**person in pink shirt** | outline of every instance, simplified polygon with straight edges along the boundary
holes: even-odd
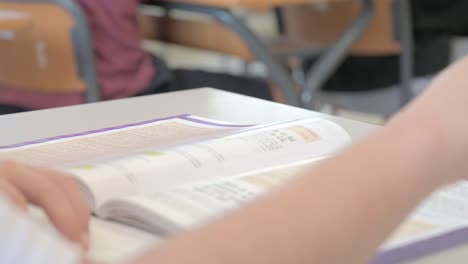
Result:
[[[239,92],[238,87],[256,87],[242,93],[271,100],[268,86],[263,82],[257,80],[232,76],[225,74],[218,74],[199,71],[189,71],[185,70],[171,71],[161,59],[154,57],[141,47],[142,36],[138,22],[137,15],[139,0],[77,0],[87,17],[91,32],[95,51],[99,83],[103,100],[109,100],[186,89],[208,86]],[[2,113],[18,112],[27,110],[49,108],[85,103],[84,93],[73,94],[44,94],[20,90],[0,84],[0,105],[2,105]]]

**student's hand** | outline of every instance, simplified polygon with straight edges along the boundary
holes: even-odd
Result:
[[[71,177],[57,172],[41,168],[36,168],[11,162],[0,162],[0,194],[4,195],[21,208],[26,209],[29,202],[44,209],[47,214],[58,230],[67,238],[76,243],[79,243],[85,250],[88,249],[88,238],[89,218],[90,214],[77,184]]]
[[[407,131],[402,127],[410,127],[416,129],[420,135],[427,134],[432,134],[434,145],[438,148],[435,152],[439,154],[437,157],[438,162],[436,170],[440,170],[440,179],[442,184],[468,177],[468,171],[468,56],[448,68],[438,76],[434,80],[423,94],[418,98],[405,110],[390,122],[390,126],[393,124],[399,124],[398,128],[402,129],[402,137],[405,136],[403,131]]]

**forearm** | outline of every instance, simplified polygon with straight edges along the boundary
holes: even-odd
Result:
[[[366,261],[413,208],[433,190],[443,184],[435,175],[436,170],[431,167],[437,164],[437,147],[432,136],[424,138],[423,134],[410,131],[406,134],[397,130],[385,130],[319,167],[309,176],[298,180],[293,188],[285,189],[279,196],[290,205],[285,213],[294,212],[290,219],[291,227],[298,229],[287,240],[298,244],[290,246],[298,248],[302,247],[301,251],[288,256],[299,256],[290,263],[366,263]],[[286,258],[276,263],[285,263]],[[286,222],[277,224],[285,226]],[[306,207],[311,211],[303,211]],[[298,223],[293,219],[301,219]]]
[[[437,145],[431,133],[422,133],[400,127],[397,122],[392,128],[383,130],[365,141],[355,146],[331,160],[327,161],[272,196],[257,202],[235,214],[197,231],[182,235],[158,248],[140,262],[151,260],[160,263],[279,263],[361,263],[368,258],[411,209],[435,188],[443,183],[436,180],[431,174],[438,173],[431,167],[437,163]]]

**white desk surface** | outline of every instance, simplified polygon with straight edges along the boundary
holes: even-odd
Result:
[[[250,124],[285,121],[303,118],[318,117],[330,119],[344,127],[355,140],[364,137],[377,128],[376,126],[301,109],[208,88],[194,90],[105,102],[69,107],[0,116],[0,145],[3,145],[53,136],[80,132],[107,127],[188,113],[203,117],[238,123],[245,123]],[[139,249],[151,243],[153,237],[145,233],[97,219],[93,219],[91,230],[92,255],[100,259],[108,260],[130,255]]]
[[[104,102],[68,107],[52,109],[0,116],[0,145],[3,145],[47,137],[80,132],[147,120],[162,117],[184,114],[191,114],[203,117],[238,123],[262,123],[286,121],[303,118],[320,117],[333,120],[345,128],[355,140],[370,133],[376,126],[293,107],[208,88],[193,90]]]

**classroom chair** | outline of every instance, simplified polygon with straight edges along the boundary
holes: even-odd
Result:
[[[147,0],[145,4],[156,5],[165,8],[169,12],[172,10],[183,10],[207,15],[219,23],[217,29],[222,25],[229,29],[230,33],[226,33],[210,37],[217,43],[222,43],[218,46],[226,46],[224,50],[233,45],[228,45],[228,40],[238,39],[242,40],[240,45],[234,45],[239,49],[235,52],[242,52],[246,49],[238,47],[246,47],[251,56],[263,62],[268,70],[269,76],[285,96],[289,104],[299,106],[305,106],[301,99],[299,92],[300,88],[294,81],[287,69],[279,60],[277,56],[271,51],[269,46],[247,27],[243,22],[235,13],[237,9],[256,10],[263,9],[272,9],[276,7],[299,4],[325,2],[322,0],[228,0],[224,1],[208,0]],[[328,72],[328,68],[339,62],[347,53],[351,47],[368,26],[373,12],[373,4],[371,0],[362,0],[363,9],[355,20],[360,22],[350,24],[349,28],[336,43],[340,43],[330,48],[335,51],[333,56],[326,56],[326,63],[318,63],[317,66]],[[206,41],[195,41],[195,46],[208,42]],[[187,37],[180,39],[172,39],[175,43],[179,40],[187,41]],[[169,33],[169,37],[175,36],[173,33]],[[327,2],[340,0],[324,0]],[[189,32],[185,29],[179,31]],[[225,39],[220,37],[231,37]],[[173,31],[176,25],[170,30]]]
[[[349,54],[364,57],[399,56],[400,82],[384,89],[377,89],[365,91],[357,91],[333,92],[320,89],[337,68],[329,67],[330,72],[325,72],[318,67],[312,67],[305,77],[304,92],[301,94],[305,103],[329,104],[337,108],[343,108],[357,111],[374,113],[389,116],[399,111],[415,94],[413,87],[414,67],[414,46],[412,18],[409,1],[374,0],[374,14],[371,19],[370,25],[351,49]],[[306,5],[285,7],[282,11],[282,23],[283,31],[298,43],[313,43],[317,46],[325,46],[339,38],[339,34],[344,31],[349,23],[359,14],[360,4],[356,2],[343,1],[330,4],[319,8]],[[326,50],[322,56],[326,57],[330,50]],[[297,48],[295,52],[301,52],[301,48]],[[424,85],[425,81],[420,81],[419,84]]]
[[[92,44],[86,19],[79,7],[73,0],[5,0],[0,3],[0,58],[0,83],[10,87],[44,93],[72,93],[81,92],[85,93],[87,102],[97,102],[100,98],[96,69]]]
[[[365,0],[359,1],[337,1],[331,0],[321,1],[299,0],[291,1],[281,0],[271,1],[249,0],[215,1],[207,0],[150,0],[145,3],[165,7],[168,15],[159,19],[160,28],[155,29],[147,26],[155,23],[146,21],[145,26],[151,28],[149,35],[170,42],[218,51],[236,55],[247,60],[255,58],[263,62],[270,73],[270,77],[285,95],[290,104],[304,107],[313,108],[316,92],[334,72],[351,51],[361,37],[366,34],[376,33],[376,30],[369,30],[374,19],[381,20],[392,16],[387,14],[382,18],[376,14],[380,5],[380,1]],[[261,40],[235,15],[235,10],[241,8],[249,10],[289,8],[299,7],[299,4],[309,5],[314,4],[332,4],[336,2],[351,2],[358,8],[353,8],[353,17],[347,21],[346,27],[338,33],[338,38],[327,43],[322,43],[302,41],[302,45],[287,39],[291,34],[284,32],[288,28],[281,28],[283,23],[279,23],[282,41],[273,41],[282,45],[272,45]],[[410,17],[408,9],[407,0],[394,0],[397,4],[396,9],[400,19],[397,19],[401,46],[402,72],[401,105],[408,101],[412,95],[409,89],[412,76],[412,46]],[[309,73],[308,83],[302,87],[296,83],[281,61],[286,57],[299,54],[322,54]],[[184,10],[208,15],[218,23],[211,21],[183,21],[170,17],[170,10]],[[393,50],[398,50],[400,46],[398,42],[394,42],[390,45]],[[328,31],[328,25],[320,24],[320,28]],[[376,2],[379,6],[375,8]]]

